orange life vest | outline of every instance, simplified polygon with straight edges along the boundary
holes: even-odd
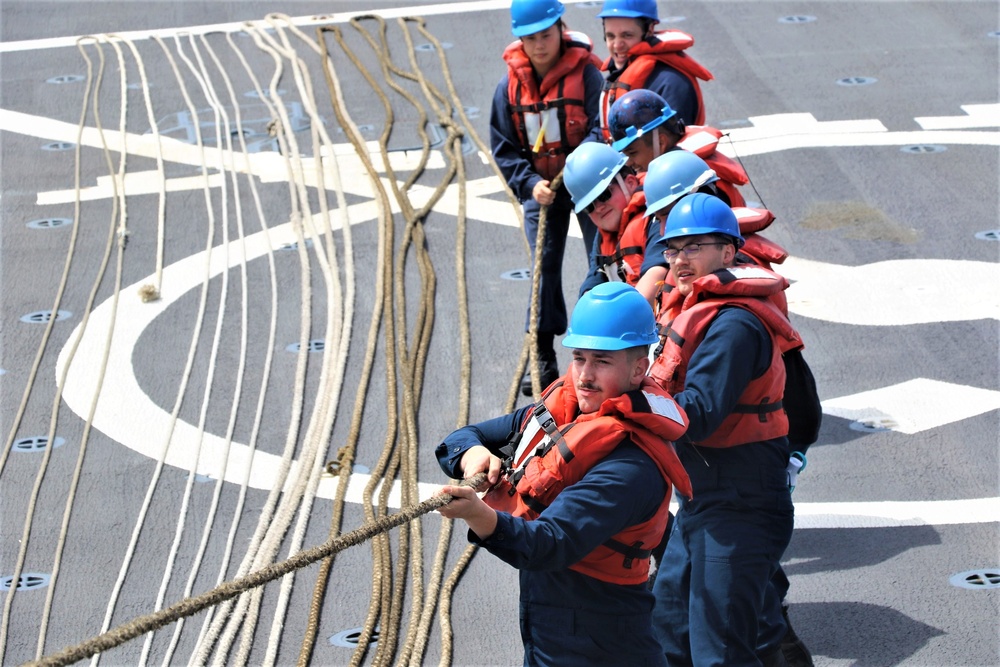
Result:
[[[718,142],[724,134],[718,129],[710,126],[700,125],[686,126],[684,136],[677,142],[677,147],[687,150],[699,156],[713,169],[720,180],[715,183],[730,198],[730,205],[734,207],[746,205],[745,199],[736,186],[749,184],[749,177],[740,163],[717,151]]]
[[[781,246],[760,235],[759,232],[767,228],[774,221],[775,217],[773,213],[767,209],[738,206],[734,206],[733,211],[737,218],[741,234],[745,240],[745,244],[737,254],[737,263],[745,264],[750,263],[756,264],[772,271],[772,264],[781,264],[788,256],[788,252]],[[787,318],[788,314],[787,298],[783,290],[772,294],[769,298]]]
[[[785,381],[784,352],[803,347],[801,339],[786,317],[771,300],[771,296],[788,288],[788,280],[759,266],[738,266],[701,277],[693,283],[693,290],[685,297],[674,287],[663,293],[660,314],[661,345],[649,375],[670,394],[680,393],[685,387],[686,371],[691,357],[702,341],[711,323],[722,308],[736,306],[750,311],[765,325],[772,342],[771,362],[767,371],[749,383],[734,409],[708,438],[695,444],[710,447],[729,447],[784,436],[788,434],[788,418],[782,403]]]
[[[684,51],[695,43],[692,35],[676,30],[669,30],[656,33],[648,39],[641,41],[630,49],[627,55],[628,61],[623,71],[612,81],[606,81],[601,100],[600,124],[607,142],[612,142],[608,126],[608,114],[611,106],[618,97],[631,90],[644,88],[657,63],[663,63],[683,74],[690,80],[696,93],[698,105],[698,117],[694,119],[683,119],[696,125],[704,124],[705,116],[702,92],[698,80],[713,80],[713,76],[707,69]],[[609,70],[612,62],[610,58],[602,64],[605,71]]]
[[[620,227],[617,233],[611,233],[598,229],[600,236],[599,254],[596,258],[597,267],[604,273],[609,282],[625,282],[635,287],[641,276],[641,272],[647,240],[645,215],[646,199],[644,191],[640,189],[633,194],[622,214]]]
[[[535,519],[550,505],[561,490],[581,480],[588,471],[627,439],[649,455],[666,481],[668,489],[655,515],[648,520],[620,532],[569,568],[605,582],[620,584],[641,584],[647,582],[650,550],[659,543],[667,523],[672,486],[687,497],[691,497],[691,483],[673,448],[672,441],[680,437],[687,429],[687,417],[670,396],[646,376],[639,388],[608,400],[594,413],[580,414],[575,389],[566,378],[553,384],[532,410],[512,444],[500,481],[485,494],[484,500],[491,508],[531,520]]]
[[[536,172],[550,181],[562,170],[567,155],[582,142],[588,131],[590,121],[586,114],[585,101],[584,69],[588,63],[600,67],[602,62],[592,51],[592,43],[585,34],[573,31],[563,32],[563,53],[555,65],[538,83],[533,67],[519,39],[505,49],[503,57],[508,66],[508,98],[511,109],[513,124],[517,131],[523,154],[530,158]],[[543,127],[544,133],[541,144],[534,150]]]

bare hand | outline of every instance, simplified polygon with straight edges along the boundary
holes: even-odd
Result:
[[[467,450],[462,456],[459,466],[465,480],[481,472],[487,472],[487,481],[475,490],[483,491],[492,486],[498,481],[501,467],[501,459],[494,455],[484,445],[476,445]]]
[[[541,205],[548,206],[554,203],[555,199],[555,191],[549,189],[550,181],[546,180],[541,180],[533,188],[532,195],[533,199]]]
[[[496,511],[489,507],[471,487],[447,485],[442,488],[441,493],[454,497],[448,504],[444,505],[437,510],[440,514],[448,518],[465,520],[471,530],[482,539],[489,537],[496,530],[497,518]]]

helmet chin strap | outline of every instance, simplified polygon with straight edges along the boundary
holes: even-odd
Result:
[[[660,156],[661,152],[660,153],[659,127],[655,127],[652,132],[653,154],[653,159],[654,159]]]
[[[627,201],[629,197],[629,193],[626,187],[626,184],[620,173],[616,173],[615,178],[623,195],[625,195]]]

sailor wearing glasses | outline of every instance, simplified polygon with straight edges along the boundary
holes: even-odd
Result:
[[[670,665],[725,665],[733,667],[785,664],[779,648],[784,631],[779,598],[769,584],[792,534],[793,508],[786,475],[789,458],[788,421],[782,402],[786,374],[781,353],[802,346],[800,337],[770,296],[788,288],[786,279],[758,265],[736,265],[736,254],[744,243],[734,211],[716,196],[695,192],[676,200],[666,220],[664,257],[669,264],[670,279],[660,303],[661,348],[649,374],[674,397],[691,419],[687,433],[677,444],[677,452],[692,481],[693,497],[682,500],[654,585],[654,626]]]

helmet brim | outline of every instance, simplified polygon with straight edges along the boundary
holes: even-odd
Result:
[[[562,345],[567,348],[574,349],[583,349],[607,351],[614,351],[652,344],[659,340],[654,331],[648,336],[642,337],[630,336],[625,339],[612,339],[605,337],[573,334],[569,333],[562,339]]]
[[[621,170],[625,166],[627,159],[623,154],[617,165],[611,170],[607,176],[601,179],[579,202],[575,202],[574,213],[579,213],[590,204],[603,192],[607,189],[614,178]]]
[[[742,248],[745,242],[743,238],[721,232],[718,228],[712,227],[688,227],[686,228],[679,228],[669,231],[662,236],[661,241],[666,241],[671,239],[690,236],[707,235],[721,235],[728,236],[736,242],[737,249]]]

